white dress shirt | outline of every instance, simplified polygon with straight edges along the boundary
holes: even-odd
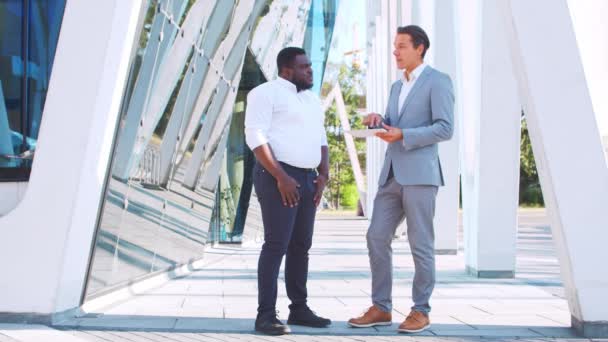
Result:
[[[427,65],[424,62],[411,72],[409,76],[409,82],[405,77],[405,73],[406,72],[402,73],[401,79],[402,85],[399,97],[399,105],[398,109],[400,114],[403,107],[403,105],[409,93],[413,87],[416,81],[422,72],[423,72]]]
[[[263,144],[269,144],[272,149],[277,160],[296,167],[305,168],[317,168],[321,161],[321,146],[327,146],[327,140],[324,125],[324,114],[320,100],[316,94],[308,90],[298,92],[294,84],[278,76],[276,80],[267,82],[255,88],[248,93],[245,121],[245,128],[246,142],[252,150]]]

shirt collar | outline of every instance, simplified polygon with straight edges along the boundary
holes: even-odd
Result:
[[[292,91],[295,93],[297,93],[297,87],[291,82],[279,76],[276,79],[279,84],[287,89]]]
[[[421,74],[427,66],[428,65],[424,62],[414,69],[410,75],[410,80],[409,82],[411,82],[417,79]],[[405,69],[404,71],[401,75],[401,81],[404,83],[408,82],[407,79],[405,77]]]

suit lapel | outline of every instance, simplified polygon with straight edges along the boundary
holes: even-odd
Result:
[[[404,104],[400,112],[399,113],[397,120],[400,120],[403,116],[408,105],[414,97],[415,96],[417,91],[419,90],[429,77],[431,71],[431,67],[427,66],[423,71],[416,81],[413,87],[408,94],[404,102]]]

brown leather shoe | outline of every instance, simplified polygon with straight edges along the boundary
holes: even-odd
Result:
[[[415,333],[424,331],[430,327],[430,320],[427,314],[417,311],[412,310],[403,323],[399,327],[397,331],[407,333]]]
[[[390,312],[385,312],[375,306],[371,306],[362,316],[356,318],[352,318],[347,322],[352,327],[363,328],[377,326],[386,326],[392,324],[392,316]]]

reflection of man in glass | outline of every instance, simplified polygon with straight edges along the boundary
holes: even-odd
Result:
[[[290,312],[287,323],[315,327],[327,327],[332,321],[315,315],[307,305],[308,252],[311,246],[316,208],[319,203],[328,178],[329,164],[327,142],[324,127],[324,116],[319,98],[309,90],[313,84],[311,63],[302,48],[288,47],[279,52],[277,59],[279,78],[254,88],[248,95],[245,123],[246,142],[255,154],[257,161],[254,171],[254,185],[261,206],[264,229],[264,242],[258,264],[258,313],[255,324],[255,329],[265,334],[278,335],[289,333],[289,328],[277,318],[276,309],[278,275],[283,256],[286,255],[285,276],[287,295],[291,301]]]

